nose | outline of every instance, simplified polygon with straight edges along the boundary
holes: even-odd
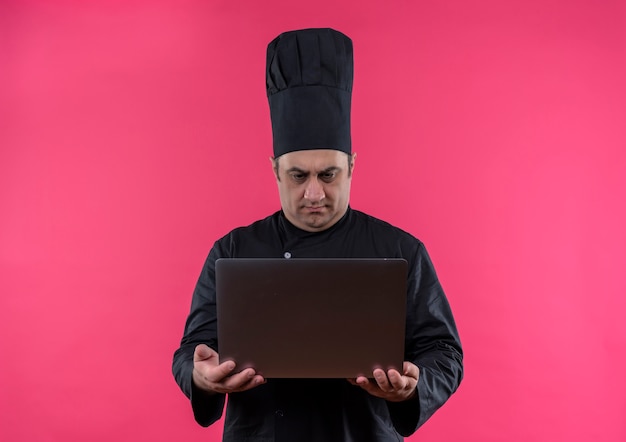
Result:
[[[318,202],[322,200],[325,196],[324,192],[323,187],[316,177],[311,177],[311,179],[309,180],[305,189],[304,198],[310,201],[314,202]]]

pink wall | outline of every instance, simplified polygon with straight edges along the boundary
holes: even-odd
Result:
[[[264,91],[265,45],[281,31],[303,27],[332,26],[349,34],[355,42],[354,143],[359,156],[353,186],[352,206],[386,219],[416,234],[427,244],[454,309],[466,351],[466,378],[457,394],[411,441],[626,441],[625,323],[626,200],[626,8],[623,1],[389,1],[385,2],[321,1],[310,7],[287,1],[38,2],[13,0],[0,4],[0,441],[218,440],[221,425],[203,429],[194,424],[190,409],[170,374],[171,355],[178,343],[195,281],[212,242],[233,227],[248,223],[277,209],[278,200],[267,157],[272,153],[269,114]]]

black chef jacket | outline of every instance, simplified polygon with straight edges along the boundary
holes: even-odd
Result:
[[[332,228],[319,232],[306,232],[292,225],[280,211],[249,226],[235,229],[215,243],[205,263],[195,289],[180,348],[174,353],[173,370],[177,383],[190,399],[195,418],[200,425],[208,426],[221,417],[226,395],[207,395],[194,387],[192,380],[193,355],[196,345],[204,343],[218,352],[215,283],[215,261],[219,258],[291,257],[296,258],[405,258],[408,263],[406,334],[404,359],[417,365],[420,370],[417,392],[413,399],[398,403],[389,402],[371,395],[344,379],[268,379],[266,383],[245,392],[228,394],[223,441],[349,442],[398,441],[416,431],[450,396],[458,387],[463,376],[462,349],[450,307],[423,244],[413,236],[389,224],[348,207],[347,213]]]

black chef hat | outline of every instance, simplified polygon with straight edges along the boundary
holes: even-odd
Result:
[[[332,149],[351,153],[351,137],[350,126],[351,98],[353,79],[353,50],[351,38],[330,28],[297,30],[283,33],[269,43],[267,50],[266,84],[272,124],[274,157],[293,151],[317,149]]]

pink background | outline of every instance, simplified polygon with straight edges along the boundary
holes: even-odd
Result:
[[[222,423],[205,430],[194,423],[189,405],[170,375],[171,356],[179,342],[195,282],[212,242],[235,226],[248,224],[278,209],[278,197],[267,157],[271,154],[271,135],[264,86],[265,47],[279,33],[293,28],[331,26],[354,39],[356,71],[353,104],[353,141],[358,156],[351,205],[413,232],[426,243],[455,312],[466,352],[466,377],[457,394],[410,441],[626,441],[626,325],[625,314],[626,214],[626,4],[622,1],[322,1],[318,2],[256,1],[16,1],[0,3],[0,441],[219,440]]]

